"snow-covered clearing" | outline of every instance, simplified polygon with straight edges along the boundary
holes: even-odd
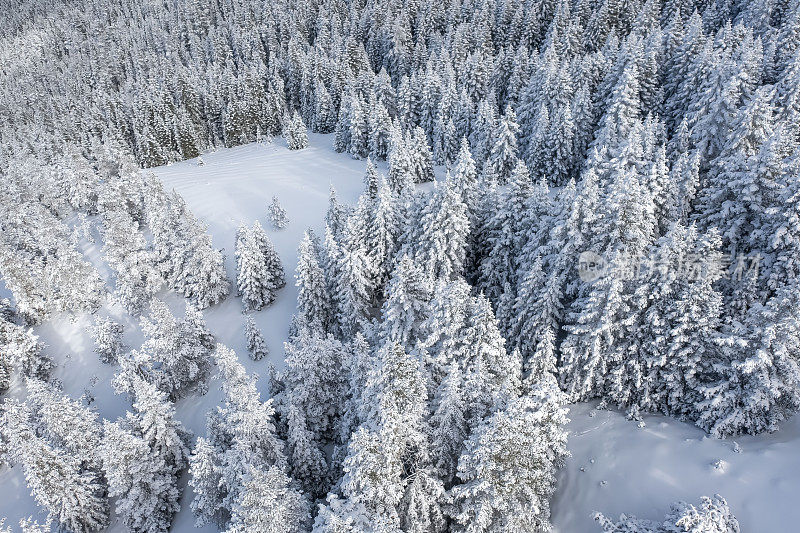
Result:
[[[724,495],[739,520],[743,531],[791,531],[800,521],[800,507],[792,505],[800,491],[800,418],[794,417],[777,434],[740,438],[735,441],[709,438],[696,427],[659,416],[644,416],[643,427],[616,411],[597,411],[593,403],[572,406],[569,425],[571,458],[561,473],[553,508],[553,523],[560,533],[597,531],[591,516],[595,510],[613,517],[623,513],[660,520],[671,502],[682,499],[695,503],[701,495]],[[331,183],[342,201],[353,203],[361,191],[365,163],[330,150],[331,136],[310,134],[310,147],[300,151],[288,151],[282,138],[272,143],[252,144],[203,155],[204,166],[192,160],[153,170],[168,187],[177,189],[193,212],[207,224],[216,247],[225,248],[228,277],[234,279],[234,241],[237,225],[260,220],[280,255],[287,275],[287,287],[281,290],[275,304],[253,315],[268,341],[270,358],[257,363],[247,359],[240,300],[233,295],[204,313],[208,326],[220,342],[235,350],[249,371],[266,376],[269,361],[279,366],[296,298],[293,276],[299,241],[308,226],[321,234]],[[54,319],[35,330],[58,365],[55,376],[63,382],[65,392],[76,398],[89,389],[101,416],[110,420],[122,415],[127,406],[125,397],[115,396],[109,384],[116,368],[99,363],[86,328],[92,317]],[[7,516],[11,525],[30,515],[45,519],[30,496],[20,467],[0,470],[0,517]],[[219,402],[217,382],[204,397],[191,397],[180,402],[178,414],[185,426],[197,434],[204,433],[205,413]],[[287,227],[278,231],[269,224],[267,208],[274,194],[291,219]],[[101,310],[124,320],[128,347],[137,347],[142,340],[135,322],[117,308]],[[194,531],[188,504],[192,493],[186,492],[172,531]],[[86,243],[84,251],[107,276],[107,269],[99,262],[99,245]],[[182,314],[182,300],[169,292],[162,295],[176,314]],[[119,532],[124,528],[116,521],[111,529]],[[20,383],[15,383],[11,394],[19,394]],[[261,390],[266,392],[266,381],[261,380]]]
[[[709,437],[695,426],[661,416],[643,416],[643,427],[615,410],[596,410],[596,403],[571,405],[569,447],[572,454],[560,475],[557,492],[553,504],[553,523],[559,533],[597,531],[592,516],[595,510],[615,519],[621,513],[661,521],[672,501],[684,500],[697,505],[700,496],[718,493],[725,498],[739,521],[742,532],[795,532],[800,521],[800,508],[795,503],[800,490],[800,418],[794,416],[779,432],[754,437],[746,436],[723,440]]]

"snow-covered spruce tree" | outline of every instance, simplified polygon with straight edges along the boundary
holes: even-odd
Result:
[[[625,359],[621,348],[627,332],[622,330],[619,326],[630,311],[629,298],[619,272],[621,267],[617,256],[613,256],[605,273],[592,284],[590,294],[575,305],[581,311],[572,311],[568,317],[567,336],[561,344],[561,362],[559,370],[561,378],[561,384],[572,400],[579,401],[604,396],[608,391],[609,371]]]
[[[287,145],[290,150],[299,150],[308,147],[308,137],[306,125],[299,113],[295,111],[290,118],[285,118],[284,135],[286,139]]]
[[[207,329],[200,312],[187,303],[184,319],[180,320],[175,318],[164,303],[159,300],[152,300],[149,315],[141,319],[141,328],[146,338],[140,349],[132,352],[132,359],[146,378],[173,399],[179,399],[192,392],[205,393],[211,366],[211,351],[213,347],[213,337]]]
[[[344,363],[349,354],[339,341],[319,330],[301,327],[286,345],[286,368],[283,379],[286,388],[279,408],[288,424],[288,452],[293,474],[309,494],[324,495],[327,491],[326,483],[327,465],[322,449],[329,444],[340,444],[342,419],[345,414],[348,379]]]
[[[114,296],[130,314],[138,314],[144,309],[151,297],[163,287],[163,280],[156,266],[154,254],[148,248],[146,239],[138,224],[125,208],[125,199],[122,191],[109,186],[101,195],[100,200],[103,224],[103,249],[106,260],[116,275]]]
[[[179,510],[178,499],[180,495],[174,476],[167,467],[163,458],[154,455],[143,438],[139,437],[122,425],[106,421],[104,428],[104,444],[100,451],[103,457],[105,475],[109,482],[111,496],[117,496],[116,511],[127,528],[133,532],[161,532],[168,531],[173,515]]]
[[[497,129],[497,124],[496,111],[486,100],[479,102],[477,113],[469,137],[469,147],[473,155],[477,161],[484,162],[488,159],[495,140],[495,133]]]
[[[341,203],[338,199],[333,185],[330,186],[329,205],[325,219],[326,226],[330,229],[333,235],[338,238],[343,234],[346,222],[351,210],[350,206]]]
[[[419,227],[409,229],[403,239],[405,245],[403,252],[413,254],[414,261],[424,269],[430,277],[447,279],[463,273],[466,250],[466,240],[469,233],[469,222],[465,205],[462,200],[461,193],[449,174],[445,184],[436,183],[419,216]]]
[[[463,383],[463,375],[458,363],[454,362],[450,365],[446,376],[437,390],[433,400],[433,410],[430,421],[431,460],[440,478],[446,487],[451,487],[456,474],[458,461],[469,430],[466,419],[467,413],[462,391]]]
[[[389,171],[387,181],[390,188],[395,194],[400,194],[407,190],[413,190],[413,186],[415,182],[415,171],[413,158],[406,140],[400,130],[395,126],[392,133],[387,161],[388,161]]]
[[[472,287],[462,279],[458,278],[451,281],[439,280],[433,287],[428,300],[420,317],[421,321],[414,331],[416,335],[412,344],[426,353],[428,370],[432,379],[431,387],[438,386],[448,372],[452,363],[456,362],[460,364],[465,357],[464,351],[469,343],[462,334],[473,302],[471,295]]]
[[[274,228],[279,229],[283,229],[288,224],[289,220],[285,209],[280,205],[276,196],[272,196],[272,201],[268,209],[270,221]]]
[[[237,284],[238,292],[242,297],[243,306],[245,310],[259,310],[273,302],[275,297],[273,284],[270,279],[270,274],[267,269],[266,258],[262,252],[259,241],[255,235],[256,227],[248,228],[241,226],[237,233],[236,249],[237,271]],[[264,233],[263,238],[269,240]]]
[[[300,485],[308,495],[325,495],[329,486],[330,472],[328,462],[319,442],[315,440],[314,433],[308,429],[306,418],[297,405],[291,404],[288,408],[288,413],[286,417],[288,454],[293,477],[299,481]]]
[[[285,275],[281,261],[272,243],[258,221],[256,221],[251,229],[243,234],[242,257],[239,262],[240,268],[240,289],[246,309],[260,309],[264,306],[272,303],[278,290],[285,286]]]
[[[198,243],[192,253],[188,268],[193,274],[187,276],[187,284],[184,290],[184,295],[188,297],[198,309],[204,309],[225,299],[229,292],[230,286],[224,266],[224,257],[220,251],[212,248],[211,238],[208,234],[204,233],[194,242]]]
[[[688,228],[677,222],[668,234],[660,240],[656,257],[661,267],[652,269],[637,291],[635,298],[648,298],[651,302],[642,315],[636,334],[641,339],[640,350],[642,382],[631,379],[621,403],[633,405],[642,410],[655,411],[692,420],[696,419],[698,406],[703,398],[702,384],[709,374],[705,371],[719,359],[722,300],[714,286],[723,274],[718,267],[722,262],[719,236],[714,230],[705,236],[700,236],[693,225]]]
[[[134,412],[127,412],[126,418],[114,423],[106,422],[101,450],[104,471],[109,482],[110,494],[117,497],[116,511],[122,518],[127,527],[133,531],[168,531],[174,514],[179,510],[180,491],[178,484],[179,477],[188,465],[190,435],[175,417],[175,408],[164,393],[137,375],[124,370],[117,380],[129,394],[133,401]]]
[[[354,525],[367,524],[398,530],[406,519],[418,517],[422,530],[441,531],[442,524],[440,503],[435,500],[443,496],[442,484],[429,474],[427,467],[427,446],[424,424],[427,408],[426,393],[422,369],[417,359],[407,354],[399,344],[390,341],[379,352],[376,365],[368,377],[364,398],[368,401],[365,423],[352,435],[343,467],[345,473],[340,485],[344,503],[329,495],[329,506],[320,513],[316,527],[330,527],[331,523],[346,518],[343,513],[356,513],[353,517]],[[421,487],[414,479],[414,473],[429,479]]]
[[[451,514],[455,531],[545,531],[550,529],[550,498],[555,490],[556,472],[563,464],[569,453],[566,446],[567,435],[563,427],[567,421],[564,395],[559,390],[553,378],[539,383],[529,392],[511,401],[508,406],[495,412],[476,428],[465,443],[464,451],[459,460],[457,476],[460,482],[450,491],[453,502]]]
[[[91,329],[91,335],[95,343],[95,351],[103,363],[115,363],[124,347],[122,343],[123,325],[109,318],[96,317],[95,324]]]
[[[349,118],[349,126],[350,130],[349,135],[350,140],[349,151],[353,158],[361,159],[369,155],[369,142],[368,138],[369,132],[368,115],[367,117],[368,106],[362,104],[360,98],[354,97],[351,102]]]
[[[48,518],[58,523],[61,528],[76,533],[104,530],[108,525],[109,506],[104,494],[105,488],[95,473],[82,470],[78,459],[43,442],[32,435],[23,465],[26,481],[35,500],[48,511]]]
[[[412,347],[418,338],[418,329],[425,315],[428,303],[432,295],[433,283],[423,268],[418,265],[407,255],[403,255],[396,264],[393,273],[386,290],[386,299],[381,309],[382,323],[382,334],[384,339],[397,342],[406,347]]]
[[[670,511],[662,523],[636,518],[631,516],[621,515],[619,521],[614,521],[597,512],[595,517],[604,533],[669,533],[677,531],[692,533],[739,533],[740,529],[738,522],[728,506],[727,502],[720,495],[716,495],[712,498],[702,497],[699,509],[693,505],[682,501],[672,504]]]
[[[77,458],[84,468],[91,471],[100,479],[99,466],[100,462],[97,453],[101,430],[96,412],[86,407],[80,402],[63,395],[47,383],[30,378],[26,382],[28,393],[27,405],[30,407],[37,434],[56,447]]]
[[[265,470],[250,466],[245,474],[240,497],[233,506],[231,521],[226,533],[251,533],[255,532],[272,533],[301,533],[307,530],[310,517],[309,503],[306,497],[291,485],[291,479],[279,468],[273,465]]]
[[[479,268],[478,288],[495,304],[499,301],[505,286],[516,287],[519,273],[519,259],[530,232],[532,221],[528,215],[530,203],[547,196],[546,185],[535,185],[531,183],[527,168],[522,162],[518,162],[514,170],[509,187],[501,195],[495,211],[487,214],[488,219],[484,221],[480,230],[488,244],[487,249]]]
[[[264,337],[261,331],[257,326],[252,316],[248,315],[245,324],[245,335],[247,343],[247,348],[251,359],[255,361],[259,361],[269,354]]]
[[[721,357],[704,362],[704,366],[709,367],[712,378],[705,381],[701,389],[704,399],[698,405],[699,416],[697,424],[716,436],[723,437],[744,433],[754,434],[766,431],[776,431],[778,425],[800,409],[800,370],[797,359],[791,354],[796,353],[800,336],[796,288],[786,288],[778,292],[763,305],[757,304],[749,309],[741,329],[726,329],[723,333]]]
[[[461,363],[464,374],[463,396],[467,406],[467,418],[472,429],[484,418],[515,395],[520,385],[522,367],[518,352],[507,353],[504,340],[499,330],[499,325],[492,311],[490,302],[482,295],[470,298],[465,314],[466,320],[460,331],[461,338],[459,343],[463,348]]]
[[[320,264],[318,244],[314,242],[311,232],[307,230],[304,234],[298,250],[298,263],[295,273],[295,284],[298,288],[297,307],[297,313],[296,318],[298,323],[311,327],[315,323],[326,332],[331,324],[332,309],[324,272]]]
[[[285,473],[288,465],[284,450],[284,444],[277,435],[272,400],[261,402],[254,379],[246,374],[243,366],[237,361],[235,353],[221,345],[217,345],[214,357],[224,376],[223,390],[224,401],[222,406],[208,414],[207,436],[198,440],[192,452],[189,463],[190,482],[195,494],[191,506],[199,526],[212,522],[222,527],[230,526],[232,514],[248,499],[245,478],[252,468],[266,473],[273,466]]]
[[[433,156],[427,138],[427,136],[422,128],[416,127],[413,132],[407,131],[406,138],[412,165],[412,170],[416,183],[422,183],[434,180],[433,163]]]
[[[370,103],[370,111],[368,116],[369,132],[368,138],[370,155],[379,160],[386,160],[389,154],[392,130],[392,124],[390,116],[384,104],[377,100],[371,98]]]
[[[378,306],[382,302],[385,286],[390,274],[391,264],[402,225],[400,213],[401,207],[395,196],[391,194],[385,180],[378,178],[376,173],[369,170],[365,178],[367,189],[361,196],[357,206],[346,226],[345,243],[347,248],[360,250],[363,260],[364,275],[369,302],[373,306]]]
[[[371,302],[369,276],[371,266],[365,251],[355,240],[347,237],[355,233],[352,227],[354,221],[350,218],[345,234],[345,242],[339,243],[326,239],[326,248],[329,254],[335,254],[328,257],[332,264],[328,267],[333,273],[331,292],[334,304],[336,308],[336,322],[344,335],[350,335],[362,329],[367,322]]]
[[[508,106],[505,112],[492,136],[495,139],[485,164],[484,172],[494,177],[499,184],[505,184],[511,181],[512,172],[519,162],[517,151],[517,136],[519,129],[514,111]]]
[[[52,359],[43,352],[44,346],[38,341],[39,337],[30,330],[0,318],[0,346],[2,350],[0,360],[9,373],[13,368],[22,376],[44,380],[48,380],[54,367]]]

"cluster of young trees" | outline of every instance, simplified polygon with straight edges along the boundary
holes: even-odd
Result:
[[[103,282],[97,271],[78,250],[74,235],[64,218],[82,203],[80,199],[71,197],[68,190],[70,181],[78,178],[71,173],[35,160],[33,154],[28,153],[21,159],[4,163],[0,172],[0,207],[0,271],[6,288],[13,293],[16,310],[21,319],[32,325],[41,322],[51,315],[60,312],[91,312],[97,309],[105,291]]]
[[[733,515],[724,498],[716,494],[713,498],[703,496],[699,509],[693,505],[685,502],[678,502],[674,504],[662,523],[630,517],[623,514],[617,522],[600,514],[595,517],[605,533],[666,533],[679,531],[690,532],[727,533],[739,533],[740,529],[737,519]]]
[[[197,439],[189,460],[190,485],[195,493],[190,507],[197,518],[197,526],[211,523],[230,533],[250,531],[275,531],[300,532],[305,530],[309,520],[309,501],[295,485],[289,476],[284,441],[278,435],[272,398],[262,403],[254,380],[237,360],[236,353],[219,344],[214,353],[215,362],[222,372],[224,400],[222,405],[208,415],[206,436]]]
[[[109,525],[108,487],[99,450],[102,442],[102,429],[96,413],[79,403],[64,396],[47,384],[34,378],[27,378],[28,395],[24,403],[8,397],[0,406],[0,426],[3,444],[6,449],[4,460],[13,465],[20,464],[34,500],[48,513],[48,520],[64,530],[80,533],[101,530]]]
[[[207,232],[205,225],[196,218],[187,207],[183,199],[174,191],[168,194],[164,191],[162,183],[154,174],[145,177],[145,185],[142,193],[146,223],[152,235],[152,246],[157,267],[169,287],[193,302],[195,308],[202,309],[220,302],[229,294],[230,286],[224,266],[224,256],[220,250],[213,248],[211,237]]]
[[[20,464],[33,497],[48,514],[47,524],[21,523],[23,531],[49,531],[51,523],[64,530],[74,532],[100,531],[109,525],[109,496],[115,497],[115,510],[130,532],[168,532],[174,514],[179,510],[180,489],[177,481],[187,466],[190,436],[176,419],[174,407],[156,386],[124,368],[116,378],[121,390],[130,394],[134,410],[117,422],[100,421],[96,412],[61,394],[55,387],[35,378],[27,378],[27,399],[23,402],[8,398],[0,407],[0,435],[4,450],[3,459],[13,465]]]

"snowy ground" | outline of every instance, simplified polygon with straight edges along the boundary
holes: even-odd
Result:
[[[800,522],[800,507],[790,505],[800,494],[800,417],[795,417],[774,435],[738,438],[739,453],[733,441],[712,439],[693,426],[662,417],[644,417],[644,428],[615,411],[597,411],[593,403],[572,406],[569,444],[572,455],[561,474],[553,508],[553,523],[559,533],[578,533],[598,531],[591,517],[595,510],[614,517],[622,512],[652,519],[661,519],[672,501],[683,499],[695,504],[701,495],[724,495],[745,531],[791,532]],[[296,298],[293,276],[299,242],[305,229],[312,226],[321,236],[331,183],[343,202],[353,203],[361,191],[365,163],[331,151],[331,136],[310,134],[311,147],[291,153],[281,138],[270,144],[253,144],[204,155],[204,166],[198,166],[196,159],[153,170],[167,186],[175,188],[186,200],[191,210],[207,223],[216,247],[224,247],[229,278],[234,279],[234,238],[237,225],[260,220],[282,258],[288,282],[272,306],[254,315],[265,336],[271,353],[269,360],[279,366]],[[55,376],[63,381],[65,392],[77,398],[90,389],[101,417],[112,419],[125,413],[126,399],[113,394],[110,383],[115,367],[100,364],[85,329],[92,319],[86,316],[75,319],[59,317],[36,329],[58,366]],[[253,363],[246,355],[240,299],[230,296],[224,303],[205,312],[206,321],[218,340],[236,351],[250,372],[266,376],[268,361]],[[0,517],[6,516],[12,526],[29,515],[44,519],[28,492],[20,467],[0,470]],[[205,413],[219,402],[218,382],[212,382],[208,395],[184,399],[178,406],[180,420],[196,434],[204,433]],[[291,218],[288,226],[280,231],[270,227],[266,208],[275,194]],[[183,532],[195,531],[188,505],[191,494],[186,492],[172,531]],[[136,323],[112,307],[100,311],[125,319],[127,344],[135,348],[142,342]],[[84,242],[84,252],[95,262],[103,275],[108,275],[97,245]],[[182,300],[171,293],[162,294],[176,314],[182,313]],[[10,394],[21,395],[18,382]],[[118,532],[124,529],[116,522],[111,529]],[[6,292],[0,282],[0,297]]]

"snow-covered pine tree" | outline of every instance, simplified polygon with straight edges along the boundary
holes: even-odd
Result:
[[[427,136],[422,128],[418,126],[412,131],[406,131],[406,141],[411,162],[411,166],[415,183],[421,183],[428,182],[434,180],[433,161],[433,156],[429,145]]]
[[[330,280],[332,284],[331,290],[336,309],[336,322],[344,335],[350,335],[362,329],[367,321],[371,300],[369,275],[371,268],[366,252],[356,243],[346,242],[335,250],[336,255],[330,259],[336,264],[332,267],[336,277]],[[344,233],[352,235],[354,230],[350,226]],[[332,247],[326,241],[326,247],[330,253]],[[352,218],[347,225],[352,226]]]
[[[569,454],[567,450],[567,435],[563,427],[567,421],[563,395],[553,380],[542,384],[529,393],[511,401],[508,406],[497,411],[477,427],[467,440],[458,464],[458,484],[450,491],[453,502],[451,514],[455,531],[487,532],[500,530],[517,531],[545,531],[549,529],[550,507],[549,500],[555,489],[556,473]]]
[[[469,146],[472,154],[478,162],[483,162],[487,160],[489,156],[495,140],[495,135],[498,125],[498,121],[495,115],[495,111],[486,100],[479,102],[477,112],[474,123],[472,126],[469,138]]]
[[[0,420],[7,461],[21,464],[26,481],[36,502],[48,512],[48,520],[67,530],[82,533],[104,529],[108,525],[109,505],[106,497],[107,485],[100,471],[98,453],[100,433],[96,415],[78,403],[60,395],[41,382],[29,380],[29,401],[24,404],[12,399],[6,400],[0,413]]]
[[[264,469],[251,466],[244,474],[240,497],[233,506],[230,524],[224,533],[252,533],[256,532],[269,533],[301,533],[306,531],[310,516],[309,502],[305,496],[292,486],[291,479],[279,468],[275,466]]]
[[[431,460],[445,486],[449,488],[452,484],[456,474],[458,461],[469,430],[466,418],[466,407],[461,392],[463,377],[458,362],[453,362],[448,369],[447,374],[437,390],[433,400],[434,406],[430,421]]]
[[[105,494],[105,484],[95,472],[82,470],[80,460],[30,435],[25,454],[26,458],[23,462],[23,471],[32,495],[36,502],[48,511],[48,519],[58,523],[61,528],[76,533],[86,533],[105,529],[109,522],[109,506]]]
[[[517,394],[521,383],[521,361],[517,352],[508,353],[496,319],[489,302],[483,295],[470,298],[468,307],[465,313],[466,321],[460,332],[462,336],[459,340],[462,350],[460,357],[463,370],[463,397],[467,407],[467,418],[471,429],[475,428],[487,415],[504,405]]]
[[[95,351],[99,356],[101,361],[105,363],[115,363],[124,347],[122,343],[123,325],[109,318],[98,317],[95,321],[95,325],[91,329],[91,334],[95,344]]]
[[[626,333],[620,326],[630,310],[624,282],[619,273],[622,259],[615,255],[610,258],[607,269],[591,286],[588,296],[575,301],[568,315],[566,329],[568,334],[561,345],[560,370],[561,384],[572,400],[579,401],[604,396],[608,391],[606,381],[609,377],[608,372],[625,359],[621,349]]]
[[[642,410],[659,411],[669,415],[694,420],[697,416],[697,408],[703,397],[703,383],[707,376],[704,369],[708,363],[719,359],[722,300],[715,286],[723,273],[719,267],[722,263],[719,234],[714,230],[701,237],[693,225],[688,228],[677,222],[667,235],[660,240],[656,257],[660,267],[650,272],[638,290],[640,297],[652,299],[635,334],[642,338],[640,353],[643,363],[643,384],[635,383],[630,387],[642,392],[627,395],[632,403]]]
[[[370,151],[369,142],[369,126],[367,113],[370,109],[365,109],[358,97],[352,97],[349,118],[349,125],[350,131],[349,135],[350,141],[348,151],[355,159],[361,159],[368,156]]]
[[[153,253],[147,249],[147,242],[137,223],[126,210],[116,207],[102,211],[103,227],[103,250],[107,261],[116,274],[114,295],[130,314],[138,314],[146,306],[149,299],[161,289],[163,282],[156,268]],[[124,199],[121,192],[115,190],[117,194],[107,198],[105,194],[100,196],[101,202],[118,206],[121,202],[124,206]]]
[[[369,149],[369,153],[378,160],[386,160],[388,156],[390,148],[392,129],[393,128],[390,116],[384,104],[378,100],[370,99],[370,112],[368,117],[369,133],[368,137]]]
[[[259,361],[269,354],[262,332],[258,329],[252,316],[248,315],[245,324],[245,335],[247,343],[248,352],[252,360]]]
[[[393,193],[400,194],[407,190],[413,190],[413,186],[415,182],[415,174],[414,163],[410,149],[400,130],[395,125],[391,136],[390,147],[387,160],[389,168],[388,181],[389,186]]]
[[[259,310],[273,302],[275,295],[268,281],[269,274],[266,267],[265,258],[256,239],[254,228],[248,228],[241,226],[237,233],[236,249],[237,269],[237,285],[238,291],[242,298],[243,307],[247,310]]]
[[[766,431],[776,431],[778,425],[800,409],[800,370],[797,359],[792,355],[797,352],[800,335],[798,316],[797,286],[780,290],[764,304],[756,304],[750,308],[740,329],[726,330],[720,357],[702,363],[715,378],[703,383],[702,391],[704,398],[698,405],[699,415],[697,424],[716,436],[723,437],[744,433],[754,434]]]
[[[298,150],[308,147],[308,139],[307,128],[300,114],[295,111],[290,118],[285,119],[286,124],[284,128],[284,134],[289,150]]]
[[[272,399],[262,403],[253,378],[247,375],[243,366],[237,361],[236,354],[222,345],[218,345],[213,355],[224,376],[223,388],[224,404],[208,415],[207,438],[198,439],[189,461],[190,485],[194,488],[195,496],[191,505],[199,526],[213,521],[223,528],[230,524],[232,513],[241,506],[248,497],[244,488],[246,475],[252,468],[265,471],[274,466],[284,473],[288,466],[283,443],[277,434]]]
[[[297,307],[296,319],[298,323],[309,327],[316,323],[326,332],[330,326],[332,309],[324,272],[320,264],[318,244],[314,242],[310,229],[304,235],[298,250],[298,263],[295,273],[295,284],[298,288]]]
[[[343,345],[330,334],[325,334],[320,331],[304,328],[299,330],[291,340],[285,344],[286,358],[286,370],[283,377],[286,388],[286,406],[296,406],[306,422],[315,440],[321,444],[326,444],[339,434],[339,425],[344,412],[348,378],[346,374],[344,365],[347,354]]]
[[[413,248],[413,261],[423,267],[428,275],[434,279],[446,279],[463,274],[466,251],[466,240],[469,233],[469,223],[466,207],[462,200],[461,193],[453,179],[449,175],[444,183],[436,183],[419,216],[420,222],[418,228],[410,228],[410,232],[403,239],[409,248]]]
[[[206,393],[207,381],[211,368],[211,350],[213,346],[213,337],[206,328],[200,312],[187,303],[184,320],[176,320],[165,304],[159,300],[152,300],[149,315],[141,319],[140,325],[145,337],[145,341],[138,351],[132,351],[132,359],[146,378],[173,399],[181,398],[192,392]]]
[[[346,222],[350,212],[350,207],[347,205],[339,202],[333,185],[330,186],[329,201],[329,205],[325,219],[326,226],[330,229],[334,236],[338,238],[342,235]]]
[[[514,170],[510,186],[502,193],[495,211],[487,214],[488,219],[483,222],[481,232],[488,245],[479,268],[478,288],[493,302],[497,304],[506,285],[514,288],[517,284],[516,276],[519,272],[519,260],[530,231],[532,221],[529,215],[529,203],[534,199],[545,198],[547,194],[546,185],[532,185],[525,163],[519,161]]]
[[[381,310],[383,334],[384,339],[397,342],[406,347],[413,346],[418,337],[418,329],[421,321],[424,317],[428,303],[432,295],[433,284],[423,268],[415,263],[409,256],[403,255],[396,264],[393,273],[386,290],[386,299]]]
[[[106,421],[104,427],[104,440],[100,452],[103,458],[104,471],[109,483],[109,495],[117,497],[115,509],[125,525],[131,532],[163,532],[168,531],[174,514],[179,510],[178,500],[180,495],[175,477],[163,458],[154,454],[145,440],[123,425]]]
[[[289,220],[285,209],[280,205],[276,196],[272,196],[272,201],[269,207],[269,216],[271,224],[277,229],[283,229],[288,224]]]
[[[369,288],[371,292],[371,301],[376,307],[382,301],[385,288],[391,273],[391,265],[396,254],[396,250],[403,224],[401,216],[403,206],[391,192],[385,179],[381,178],[378,182],[375,200],[366,204],[356,213],[357,217],[363,212],[362,226],[357,237],[365,252],[369,267]]]
[[[261,254],[264,259],[264,263],[267,275],[266,282],[268,287],[274,292],[276,292],[284,287],[286,283],[284,270],[279,256],[272,243],[258,221],[253,224],[253,237]]]
[[[38,341],[39,337],[33,333],[32,329],[21,326],[0,318],[0,347],[2,347],[2,360],[5,367],[9,369],[15,369],[21,376],[48,380],[54,367],[52,359],[43,352],[44,346]]]
[[[327,480],[332,476],[325,456],[319,442],[314,438],[314,434],[308,429],[307,421],[299,406],[293,403],[289,407],[286,415],[287,433],[287,451],[293,477],[298,481],[305,492],[310,495],[325,495],[329,486]]]
[[[517,136],[519,132],[519,127],[516,122],[516,117],[513,109],[507,107],[504,114],[500,119],[496,128],[493,133],[494,142],[488,155],[484,172],[488,172],[496,179],[499,184],[505,184],[511,181],[512,173],[519,162],[517,151]]]

